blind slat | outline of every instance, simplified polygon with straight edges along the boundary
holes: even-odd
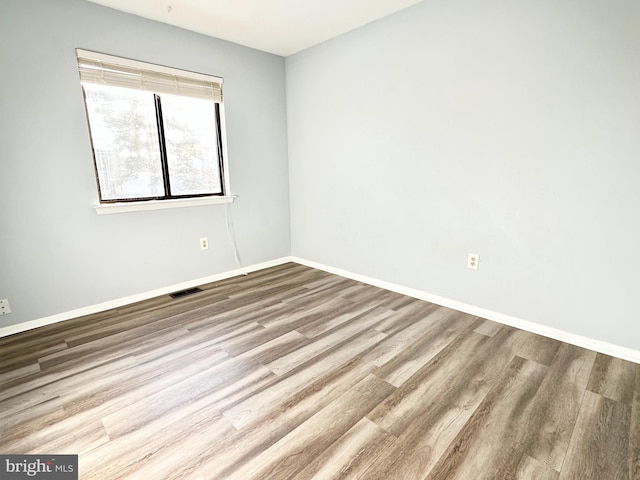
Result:
[[[207,99],[222,103],[222,81],[216,77],[209,77],[202,74],[194,74],[165,67],[158,67],[154,70],[154,65],[95,53],[95,59],[91,52],[77,50],[77,55],[81,82],[107,85],[155,92]],[[122,63],[129,63],[129,66]]]

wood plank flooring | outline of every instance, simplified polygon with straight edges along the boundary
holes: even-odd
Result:
[[[174,300],[166,296],[0,339],[0,454],[79,454],[80,479],[321,480],[325,479],[402,480],[482,479],[589,480],[640,480],[640,365],[631,363],[293,263],[203,286],[203,292]]]

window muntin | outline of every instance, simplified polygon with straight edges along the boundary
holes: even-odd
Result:
[[[224,167],[224,142],[220,104],[222,100],[221,79],[94,53],[78,50],[78,58],[93,151],[100,203],[148,200],[162,200],[203,196],[224,196],[226,189]]]

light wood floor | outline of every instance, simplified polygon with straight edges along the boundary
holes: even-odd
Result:
[[[204,292],[174,300],[167,296],[0,339],[0,453],[79,453],[80,478],[106,480],[115,478],[232,480],[337,479],[536,479],[640,479],[640,366],[627,362],[295,264],[285,265],[204,286]]]

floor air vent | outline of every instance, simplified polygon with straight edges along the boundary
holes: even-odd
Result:
[[[195,288],[191,288],[184,290],[180,291],[170,294],[170,297],[175,298],[173,299],[178,298],[189,295],[197,293],[202,291],[203,290],[197,287],[193,287]]]

